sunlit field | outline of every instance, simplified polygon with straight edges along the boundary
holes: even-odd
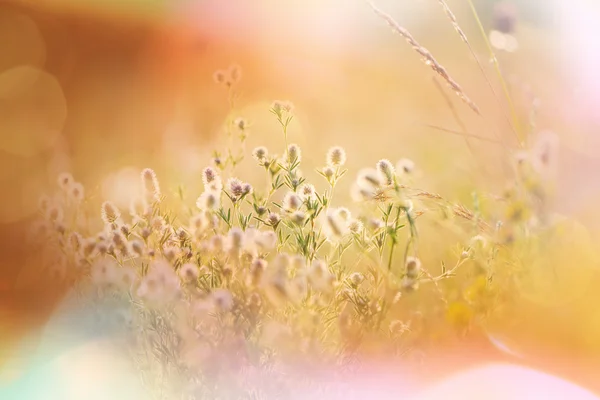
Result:
[[[0,370],[1,399],[396,399],[600,399],[600,252],[600,181],[599,95],[600,45],[597,23],[600,7],[593,1],[391,0],[186,1],[0,1],[0,179],[1,183]]]

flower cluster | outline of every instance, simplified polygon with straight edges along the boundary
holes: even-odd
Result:
[[[301,357],[326,360],[341,353],[358,352],[368,343],[376,343],[382,352],[405,353],[428,335],[422,323],[423,315],[464,333],[479,315],[485,313],[496,289],[488,278],[496,273],[499,247],[511,244],[500,236],[510,228],[513,242],[518,232],[531,232],[530,220],[525,218],[525,209],[542,216],[543,187],[540,172],[551,162],[553,142],[541,142],[517,163],[521,187],[527,188],[527,196],[510,195],[503,229],[492,230],[481,212],[447,200],[440,196],[414,187],[416,163],[404,157],[395,164],[384,158],[371,167],[358,170],[351,189],[352,205],[333,206],[333,190],[347,172],[347,154],[342,146],[334,146],[324,156],[325,166],[315,169],[323,180],[310,183],[301,171],[303,157],[299,145],[287,143],[287,129],[293,118],[293,105],[278,100],[270,108],[282,127],[286,143],[281,156],[262,145],[251,151],[258,171],[263,170],[268,188],[261,191],[236,176],[234,162],[205,167],[201,175],[203,190],[196,199],[194,212],[169,208],[156,173],[148,167],[140,173],[141,197],[134,199],[128,212],[106,200],[96,209],[101,225],[87,221],[85,208],[95,205],[84,197],[84,187],[69,174],[59,176],[57,194],[40,200],[40,217],[31,239],[44,246],[46,263],[59,279],[71,279],[77,286],[92,287],[99,299],[117,297],[125,300],[138,326],[131,352],[144,359],[142,369],[153,369],[152,365],[175,365],[171,382],[187,381],[195,393],[210,397],[228,385],[215,383],[218,376],[240,376],[276,361]],[[420,253],[420,217],[449,222],[464,238],[451,253],[455,265],[448,270],[438,254]],[[214,80],[228,86],[240,80],[240,70],[236,67],[217,72]],[[465,291],[457,290],[449,281],[464,269],[468,271]],[[414,310],[418,293],[438,300],[423,303]],[[246,131],[247,123],[240,118],[233,124]],[[175,383],[169,390],[185,390]]]

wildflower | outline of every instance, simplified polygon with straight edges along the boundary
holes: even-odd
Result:
[[[160,216],[156,216],[152,218],[151,223],[151,228],[156,231],[161,232],[161,233],[167,229],[167,224],[164,218]]]
[[[69,191],[69,195],[74,201],[79,203],[80,202],[84,199],[84,187],[81,183],[77,182],[75,182],[70,186]]]
[[[275,249],[277,242],[277,235],[272,231],[261,231],[255,237],[255,242],[258,247],[264,251],[269,251]]]
[[[160,201],[161,193],[159,183],[156,174],[153,170],[149,168],[145,168],[141,173],[142,186],[144,190],[146,197],[152,196],[156,202]]]
[[[383,184],[388,185],[386,186],[392,185],[395,175],[395,171],[394,167],[390,161],[386,159],[383,159],[377,162],[377,170],[382,178]]]
[[[107,242],[105,241],[99,241],[94,244],[97,246],[95,246],[98,251],[99,254],[104,255],[109,254],[109,246]]]
[[[173,262],[179,254],[179,248],[175,246],[165,246],[163,249],[163,254],[166,260],[170,262]]]
[[[341,146],[336,146],[329,149],[326,156],[326,165],[330,167],[339,167],[344,165],[346,161],[346,152]]]
[[[68,242],[70,247],[75,251],[78,251],[81,247],[83,243],[83,237],[77,232],[71,232],[68,238]]]
[[[106,200],[102,205],[101,209],[101,213],[102,219],[105,224],[110,224],[115,223],[120,216],[120,212],[116,206],[112,203]]]
[[[39,198],[38,203],[38,208],[42,213],[46,213],[47,211],[50,207],[52,203],[51,199],[46,195],[43,195]]]
[[[515,7],[510,3],[504,1],[496,4],[493,11],[493,29],[505,34],[510,34],[514,32],[517,19],[517,15]]]
[[[130,253],[132,253],[138,256],[142,256],[144,252],[144,243],[139,240],[133,239],[129,244]]]
[[[62,221],[63,219],[63,212],[62,208],[58,205],[56,204],[52,204],[48,209],[46,214],[47,218],[49,221],[57,223]]]
[[[91,271],[92,280],[96,285],[101,286],[110,286],[117,283],[118,277],[118,271],[116,266],[114,262],[109,259],[100,259],[93,264]]]
[[[303,202],[307,203],[312,202],[316,200],[316,192],[315,187],[311,184],[303,184],[299,189],[299,194]]]
[[[206,191],[197,198],[196,205],[200,210],[215,210],[219,208],[220,203],[219,198],[215,192],[210,191]]]
[[[234,227],[228,231],[228,246],[231,251],[239,251],[243,247],[244,241],[244,233],[239,227]]]
[[[403,158],[398,161],[396,165],[396,173],[399,174],[410,174],[414,171],[415,165],[413,161],[409,159],[405,158]]]
[[[338,207],[335,211],[335,212],[343,221],[347,223],[351,218],[351,212],[345,207]]]
[[[264,287],[265,294],[272,304],[276,306],[283,305],[285,301],[289,299],[287,280],[285,275],[281,274],[274,274],[265,282]]]
[[[251,185],[248,183],[243,183],[242,188],[242,192],[243,196],[245,196],[252,193],[253,189]]]
[[[269,210],[264,206],[256,206],[256,208],[255,209],[258,215],[258,216],[262,216]]]
[[[207,167],[203,170],[202,175],[203,184],[206,186],[211,183],[219,177],[218,173],[212,168],[211,167]]]
[[[401,334],[409,330],[409,326],[403,322],[399,320],[394,320],[390,322],[389,326],[389,330],[391,334]]]
[[[267,148],[263,146],[258,146],[260,147],[256,147],[252,152],[252,155],[255,160],[262,166],[266,163],[268,156],[268,150]]]
[[[68,192],[71,186],[74,182],[74,178],[71,174],[67,172],[64,172],[58,175],[58,184],[61,189],[65,192]]]
[[[363,224],[360,220],[353,218],[351,218],[348,223],[348,230],[354,234],[359,234],[363,231],[364,227]]]
[[[228,188],[231,193],[232,197],[237,198],[241,197],[244,193],[244,189],[243,184],[239,179],[235,178],[230,178],[227,183]]]
[[[248,296],[247,301],[247,305],[250,310],[254,313],[258,313],[262,304],[262,300],[259,294],[255,292],[253,292]]]
[[[223,187],[221,178],[217,172],[211,167],[206,167],[202,173],[202,178],[204,186],[206,191],[221,192]]]
[[[246,120],[242,118],[236,118],[233,123],[235,127],[239,129],[240,131],[244,131],[248,126],[248,124]]]
[[[223,251],[225,247],[226,240],[224,236],[220,235],[214,235],[210,240],[210,244],[209,246],[211,251],[215,254],[217,254]]]
[[[206,212],[201,212],[191,217],[190,222],[190,230],[195,237],[199,237],[208,227],[210,225],[209,216]]]
[[[362,186],[355,182],[351,188],[350,194],[353,201],[357,202],[361,202],[373,200],[377,194],[375,190],[362,187]]]
[[[121,288],[127,290],[131,289],[136,282],[138,278],[136,271],[132,267],[128,267],[120,269],[120,278],[118,283]]]
[[[227,78],[227,72],[223,70],[218,70],[213,73],[213,80],[218,84],[226,84]]]
[[[332,167],[328,166],[326,167],[324,167],[322,171],[323,176],[330,182],[332,181],[335,175],[335,171]]]
[[[120,249],[124,248],[127,244],[127,240],[125,236],[122,232],[116,230],[112,232],[112,241],[115,246]]]
[[[419,259],[415,257],[409,256],[406,260],[406,276],[412,279],[416,279],[418,277],[421,267],[421,263]]]
[[[230,311],[233,306],[233,296],[228,290],[224,289],[217,289],[213,291],[211,296],[215,306],[221,311]]]
[[[96,248],[97,246],[95,240],[91,239],[86,239],[81,242],[80,246],[83,257],[90,257]]]
[[[348,279],[351,285],[352,286],[356,288],[358,286],[364,281],[364,275],[358,272],[355,272],[351,274]]]
[[[539,134],[533,146],[532,150],[533,166],[538,173],[553,172],[552,170],[556,165],[556,161],[558,157],[559,144],[559,140],[557,135],[551,132],[544,132]]]
[[[192,263],[184,263],[179,269],[178,273],[183,282],[192,282],[198,279],[199,275],[199,273],[197,265]]]
[[[480,253],[487,248],[488,242],[488,241],[484,236],[480,235],[476,235],[471,238],[469,242],[469,253],[474,252],[481,254]]]
[[[372,232],[375,232],[385,227],[385,224],[381,219],[377,218],[371,218],[367,220],[367,225],[368,229]]]
[[[381,176],[378,170],[370,168],[366,168],[359,171],[356,182],[361,188],[372,190],[378,189],[382,185]]]
[[[277,100],[272,103],[271,108],[272,112],[276,115],[281,119],[284,112],[286,113],[290,113],[293,111],[294,107],[292,103],[288,101],[283,101]]]
[[[240,66],[236,64],[232,64],[228,69],[228,73],[231,84],[235,84],[237,83],[241,80],[242,76],[242,70]]]
[[[298,225],[302,225],[306,218],[306,214],[304,212],[300,211],[296,211],[291,214],[290,218],[292,221],[293,222]]]
[[[264,272],[267,266],[267,261],[263,259],[257,258],[251,263],[250,267],[251,279],[251,283],[256,286],[260,283]]]
[[[330,288],[333,281],[333,277],[329,271],[325,262],[321,260],[315,259],[312,263],[308,273],[308,278],[312,286],[317,290],[325,290]]]
[[[150,228],[146,227],[143,227],[140,232],[140,236],[145,240],[147,240],[151,234],[152,232]]]
[[[300,147],[296,144],[290,144],[287,149],[287,161],[288,165],[292,165],[301,161],[301,151]]]
[[[287,192],[283,199],[282,203],[282,207],[284,211],[291,213],[298,210],[301,207],[303,202],[301,198],[295,193],[291,191],[290,191],[288,192]]]
[[[325,213],[323,219],[323,224],[324,232],[327,238],[331,241],[337,241],[341,239],[347,232],[347,225],[343,218],[339,215],[337,209],[328,209]]]
[[[413,291],[418,289],[418,282],[416,279],[409,276],[404,276],[401,283],[404,290],[409,291]]]

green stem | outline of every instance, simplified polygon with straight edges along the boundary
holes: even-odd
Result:
[[[521,131],[514,105],[512,100],[505,80],[502,74],[498,60],[493,50],[481,21],[472,0],[467,0],[478,26],[480,30],[492,59],[495,69],[501,83],[502,89],[507,100],[512,118],[513,126],[521,145],[523,145],[523,139],[520,132]]]
[[[388,271],[391,271],[391,269],[393,258],[394,250],[397,243],[397,240],[396,233],[397,235],[399,216],[400,218],[401,207],[397,207],[397,211],[396,216],[394,223],[394,235],[392,236],[392,240],[390,248],[390,252],[388,262]]]

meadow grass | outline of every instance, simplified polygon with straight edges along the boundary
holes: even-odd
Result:
[[[462,131],[433,127],[474,140],[490,140],[505,148],[512,174],[505,192],[494,196],[475,191],[467,205],[421,188],[419,166],[409,159],[387,160],[356,170],[348,170],[346,160],[357,156],[346,153],[343,142],[321,155],[322,165],[306,165],[301,147],[289,141],[288,128],[294,123],[295,109],[290,101],[274,101],[269,110],[279,125],[285,148],[273,149],[268,145],[246,149],[252,123],[236,115],[243,70],[235,65],[215,72],[213,80],[227,92],[231,118],[226,121],[227,147],[216,150],[202,172],[203,192],[188,198],[184,189],[170,190],[172,182],[162,182],[150,167],[141,171],[138,194],[128,211],[86,196],[85,189],[69,172],[59,175],[57,191],[40,199],[39,220],[32,229],[31,242],[42,247],[45,272],[72,285],[92,316],[101,303],[119,311],[113,316],[124,329],[124,347],[139,370],[142,382],[156,398],[282,398],[297,382],[289,382],[290,369],[316,365],[338,365],[363,356],[420,357],[439,344],[485,330],[488,319],[510,302],[522,283],[532,276],[531,260],[535,260],[549,228],[554,223],[546,203],[552,188],[547,177],[555,162],[556,143],[553,136],[541,135],[529,139],[527,148],[509,94],[505,89],[508,112],[503,112],[519,142],[514,147],[500,134],[493,140],[470,133],[450,99],[446,99]],[[369,3],[375,12],[403,37],[442,81],[476,114],[484,118],[478,106],[438,61],[389,15]],[[500,107],[505,108],[452,11],[443,0],[439,3],[478,64]],[[262,183],[254,186],[244,180],[249,173],[238,168],[243,160],[252,156],[255,170],[263,174]],[[342,180],[352,181],[349,203],[337,188]],[[321,181],[310,182],[302,169],[315,169]],[[558,277],[546,270],[543,281],[551,287]],[[492,51],[498,79],[506,87]]]

